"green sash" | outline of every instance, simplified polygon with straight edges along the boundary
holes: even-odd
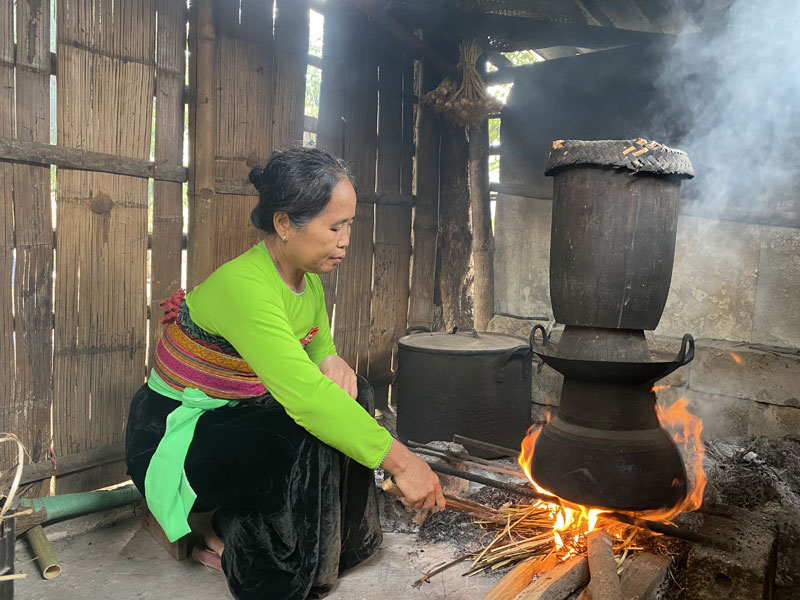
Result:
[[[166,421],[166,431],[149,464],[145,478],[145,494],[148,508],[161,526],[171,543],[191,532],[187,518],[197,496],[188,481],[184,468],[185,458],[192,440],[198,419],[206,411],[228,405],[235,406],[239,402],[209,398],[203,391],[192,388],[185,388],[181,396],[181,405],[169,414]]]

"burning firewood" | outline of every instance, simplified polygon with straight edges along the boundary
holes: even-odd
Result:
[[[585,584],[589,578],[589,566],[586,558],[575,556],[557,565],[545,573],[530,584],[513,599],[516,600],[563,600],[571,593]]]
[[[669,556],[662,555],[645,552],[640,552],[624,563],[622,573],[620,577],[623,596],[624,600],[649,600],[654,592],[665,579],[671,560]]]
[[[556,565],[558,560],[555,554],[551,553],[546,555],[527,559],[516,566],[498,581],[483,598],[483,600],[506,600],[514,598],[531,583],[534,576],[551,569]]]
[[[617,573],[617,565],[613,550],[613,541],[610,535],[602,530],[594,530],[587,535],[588,560],[590,575],[590,581],[587,587],[580,596],[578,600],[623,600],[620,578]]]

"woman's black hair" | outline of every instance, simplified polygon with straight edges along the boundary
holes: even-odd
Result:
[[[287,150],[273,153],[263,167],[256,167],[251,170],[249,179],[259,192],[259,201],[251,213],[251,221],[255,227],[268,233],[275,233],[273,215],[278,212],[286,213],[292,225],[297,228],[301,228],[314,218],[324,211],[331,197],[333,189],[342,178],[350,179],[349,170],[345,162],[322,149],[311,147],[294,147]]]

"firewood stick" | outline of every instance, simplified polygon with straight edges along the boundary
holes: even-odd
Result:
[[[602,513],[601,518],[608,519],[631,525],[657,533],[692,542],[719,548],[729,552],[734,549],[734,545],[726,540],[702,534],[672,525],[643,519],[616,512]],[[507,483],[470,473],[465,473],[439,464],[430,464],[430,468],[436,472],[461,478],[499,489],[503,489],[517,494],[555,504],[561,503],[558,498],[539,493],[529,487],[511,483]]]
[[[575,556],[557,565],[543,574],[519,593],[513,600],[563,600],[574,591],[585,584],[589,578],[589,570],[587,558]]]
[[[530,584],[533,576],[549,570],[555,566],[558,560],[555,554],[550,553],[545,556],[539,556],[530,558],[522,562],[516,566],[499,580],[489,591],[482,600],[509,600],[515,597]]]
[[[449,510],[472,517],[479,520],[505,525],[507,523],[507,519],[500,515],[492,508],[473,501],[448,494],[444,494],[446,502],[445,510]],[[392,477],[387,477],[383,482],[381,487],[386,492],[396,496],[402,496],[402,493]]]
[[[520,450],[516,450],[467,437],[456,434],[453,437],[453,442],[462,444],[462,445],[500,454],[512,458],[516,458],[520,455]]]
[[[450,451],[443,451],[431,448],[423,444],[416,443],[409,440],[406,444],[416,453],[432,456],[459,464],[469,465],[473,465],[480,469],[496,472],[517,477],[523,479],[527,478],[519,469],[515,470],[496,466],[489,461],[472,456],[466,453]]]
[[[623,600],[621,583],[617,571],[617,566],[613,551],[613,541],[610,535],[602,530],[595,530],[587,535],[588,558],[590,577],[589,584],[579,597],[579,600]]]
[[[669,556],[655,554],[644,552],[639,552],[624,563],[624,569],[620,577],[624,600],[649,600],[654,592],[666,577],[671,560]]]

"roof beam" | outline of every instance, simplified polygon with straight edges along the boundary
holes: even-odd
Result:
[[[518,43],[528,43],[530,48],[545,48],[555,46],[570,46],[584,48],[606,48],[641,43],[656,39],[663,39],[668,34],[647,32],[583,24],[569,23],[446,8],[439,5],[422,8],[391,3],[389,11],[393,17],[401,21],[408,27],[422,25],[434,31],[439,29],[452,36],[467,37],[492,38],[501,42]]]
[[[372,0],[349,0],[349,2],[382,27],[412,51],[416,55],[427,59],[435,66],[444,73],[459,78],[460,73],[454,64],[397,21],[376,6]]]

